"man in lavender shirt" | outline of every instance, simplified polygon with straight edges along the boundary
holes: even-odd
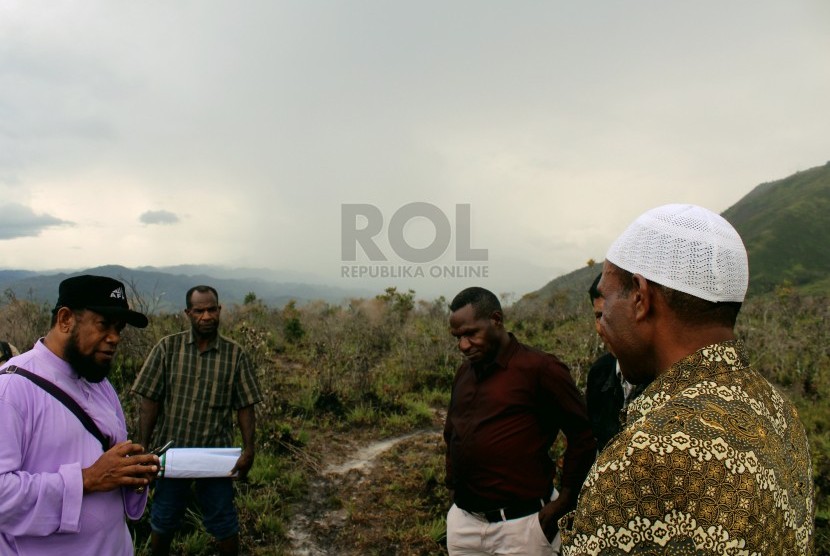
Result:
[[[95,555],[110,556],[133,555],[133,546],[125,518],[138,519],[143,513],[147,499],[146,486],[158,470],[159,457],[145,452],[143,447],[128,440],[124,415],[115,390],[106,378],[123,328],[128,324],[142,328],[148,324],[146,316],[129,309],[123,284],[115,279],[96,276],[76,276],[62,281],[49,332],[30,351],[13,358],[0,369],[0,422],[3,430],[0,445],[0,553],[4,556]],[[42,377],[66,392],[91,418],[106,438],[109,447],[105,452],[101,443],[65,405],[18,371],[6,373],[12,366]]]

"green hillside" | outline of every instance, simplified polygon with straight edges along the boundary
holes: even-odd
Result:
[[[602,270],[602,260],[590,266],[586,266],[554,279],[540,289],[525,295],[514,304],[514,310],[520,311],[527,311],[533,306],[544,304],[555,306],[561,312],[565,314],[577,314],[581,305],[588,307],[589,303],[588,289],[595,278]]]
[[[751,192],[723,213],[724,217],[734,225],[743,238],[749,253],[750,271],[750,295],[765,293],[786,281],[797,287],[810,293],[827,293],[830,270],[830,163],[791,175],[784,179],[759,185]]]
[[[748,251],[750,267],[750,283],[748,298],[772,291],[777,286],[789,283],[804,294],[825,295],[830,294],[830,162],[822,166],[813,168],[780,180],[761,184],[722,214],[741,234]],[[517,308],[527,309],[529,305],[556,302],[571,306],[588,300],[587,291],[593,279],[601,271],[601,262],[591,267],[584,267],[555,279],[536,291],[526,295],[516,303]]]

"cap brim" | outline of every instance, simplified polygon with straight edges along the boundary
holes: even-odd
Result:
[[[143,314],[133,310],[116,307],[95,307],[91,306],[86,308],[88,309],[106,316],[116,317],[122,319],[128,324],[137,328],[143,328],[147,327],[149,322],[147,317]]]

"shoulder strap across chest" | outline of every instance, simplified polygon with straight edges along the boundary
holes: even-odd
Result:
[[[70,411],[74,414],[85,428],[89,432],[101,443],[102,449],[106,452],[110,446],[110,441],[101,431],[94,421],[80,406],[72,397],[53,383],[38,375],[14,365],[10,366],[0,371],[0,374],[14,374],[26,378],[47,392],[60,402]]]

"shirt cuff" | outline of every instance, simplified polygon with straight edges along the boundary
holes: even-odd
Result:
[[[65,533],[76,533],[80,531],[80,518],[83,499],[83,481],[82,470],[79,463],[71,463],[60,466],[58,473],[63,478],[63,487],[62,508],[60,520],[60,526],[58,532]]]
[[[146,486],[141,493],[136,492],[134,488],[123,487],[121,490],[124,503],[124,508],[126,516],[131,520],[135,521],[140,519],[144,512],[148,500],[149,486]]]

